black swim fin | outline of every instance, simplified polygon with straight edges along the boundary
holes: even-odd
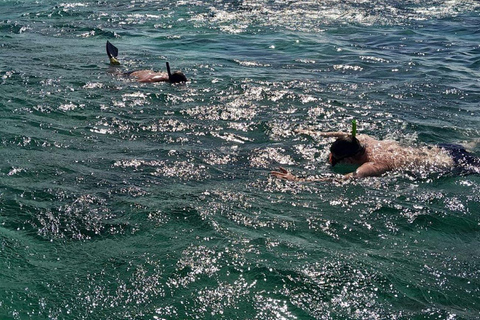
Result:
[[[112,44],[107,40],[106,47],[107,54],[110,60],[110,63],[115,65],[119,65],[120,64],[118,60],[117,59],[118,53],[118,49]]]

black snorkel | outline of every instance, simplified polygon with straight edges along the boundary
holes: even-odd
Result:
[[[168,61],[167,60],[166,64],[168,76],[170,82],[172,82],[172,76],[170,66]]]

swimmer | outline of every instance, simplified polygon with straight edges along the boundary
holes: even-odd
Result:
[[[459,167],[464,173],[480,173],[480,159],[468,152],[461,145],[445,144],[428,147],[410,147],[402,146],[397,142],[390,140],[377,140],[365,134],[356,135],[356,127],[351,134],[339,132],[314,132],[307,130],[301,130],[297,133],[306,134],[311,136],[332,137],[338,138],[330,146],[329,162],[333,167],[338,164],[347,164],[357,166],[355,171],[341,176],[341,180],[356,178],[379,176],[387,172],[395,170],[413,170],[417,169],[440,170],[451,170]],[[293,181],[321,181],[338,180],[325,177],[297,177],[285,169],[280,167],[278,171],[271,171],[272,175],[278,178]]]
[[[135,79],[139,82],[147,83],[154,82],[159,82],[182,83],[187,82],[186,76],[181,72],[177,71],[172,74],[170,68],[169,63],[166,61],[167,73],[161,72],[155,72],[151,70],[140,70],[123,73],[122,75],[131,78]],[[107,40],[106,47],[107,54],[112,65],[121,65],[117,58],[118,54],[118,49]]]

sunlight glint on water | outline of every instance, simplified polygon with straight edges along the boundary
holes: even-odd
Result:
[[[476,319],[480,315],[478,249],[480,182],[478,175],[458,175],[446,171],[412,170],[346,183],[299,184],[272,178],[268,173],[281,165],[303,176],[340,174],[326,163],[331,139],[302,136],[296,130],[308,128],[320,131],[349,131],[352,118],[358,119],[359,132],[413,146],[458,143],[479,154],[478,74],[480,46],[478,42],[479,4],[475,1],[247,1],[172,1],[56,2],[6,1],[1,4],[1,91],[0,246],[0,319],[25,319]],[[187,85],[140,84],[114,74],[147,67],[163,71],[167,60],[191,80]],[[120,68],[109,67],[105,49],[107,39],[119,48]]]

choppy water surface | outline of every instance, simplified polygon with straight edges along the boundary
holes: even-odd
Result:
[[[0,319],[475,319],[480,317],[480,176],[434,172],[399,172],[344,184],[334,183],[299,184],[272,179],[268,172],[282,165],[301,175],[334,174],[326,162],[330,139],[313,139],[295,134],[295,129],[348,130],[352,117],[357,119],[360,131],[381,138],[390,138],[409,145],[462,143],[479,155],[480,4],[475,0],[441,1],[185,1],[173,2],[160,0],[59,2],[41,1],[2,1],[0,27],[0,117]],[[186,85],[140,84],[116,77],[103,50],[107,39],[119,48],[123,71],[145,68],[163,69],[166,60],[192,80]]]

